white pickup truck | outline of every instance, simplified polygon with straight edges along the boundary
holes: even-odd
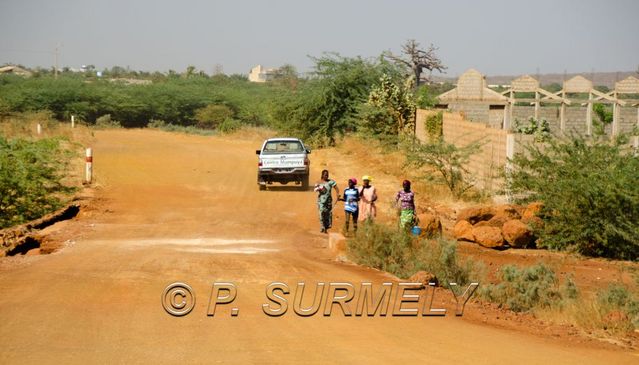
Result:
[[[258,168],[257,181],[261,190],[265,189],[267,184],[271,184],[277,182],[284,184],[291,182],[301,185],[303,189],[307,189],[309,184],[310,162],[307,155],[312,152],[306,148],[301,140],[296,138],[272,138],[264,141],[260,150],[256,150],[256,154],[259,156],[258,163]]]

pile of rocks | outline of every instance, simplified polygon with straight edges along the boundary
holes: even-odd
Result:
[[[482,206],[463,209],[457,214],[457,222],[454,227],[453,231],[456,239],[478,243],[482,246],[490,248],[501,249],[512,247],[521,248],[534,247],[536,238],[534,232],[543,225],[543,221],[538,217],[543,205],[537,201],[526,206],[512,205]]]

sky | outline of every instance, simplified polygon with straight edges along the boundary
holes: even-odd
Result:
[[[344,56],[378,57],[386,49],[398,54],[405,40],[414,39],[425,47],[432,43],[438,48],[438,54],[448,69],[444,76],[455,77],[472,67],[487,75],[513,75],[517,74],[632,71],[639,68],[639,0],[581,1],[559,0],[507,1],[495,0],[473,1],[364,0],[282,1],[113,0],[107,1],[81,0],[0,0],[0,64],[16,63],[31,67],[51,67],[54,62],[54,50],[59,44],[59,65],[74,68],[91,64],[102,70],[116,65],[137,70],[166,72],[171,69],[181,72],[191,65],[211,75],[218,64],[226,74],[238,73],[247,74],[257,63],[270,68],[292,63],[300,72],[311,71],[313,64],[311,56],[320,56],[325,52],[336,52]]]

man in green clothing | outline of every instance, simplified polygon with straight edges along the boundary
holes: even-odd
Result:
[[[332,190],[334,189],[337,195],[336,202],[340,198],[339,189],[335,181],[330,179],[328,170],[323,170],[321,174],[321,182],[315,185],[315,190],[318,194],[317,201],[322,234],[323,233],[327,233],[327,231],[332,225],[332,213],[333,203]]]

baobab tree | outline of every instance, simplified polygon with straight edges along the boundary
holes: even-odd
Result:
[[[384,54],[384,56],[393,61],[409,68],[412,72],[415,78],[415,84],[418,88],[422,81],[429,81],[428,77],[423,77],[422,74],[425,69],[431,72],[434,70],[441,72],[447,68],[435,53],[437,49],[431,44],[426,51],[419,48],[420,44],[413,39],[409,39],[402,47],[403,57],[394,55],[389,51]]]

